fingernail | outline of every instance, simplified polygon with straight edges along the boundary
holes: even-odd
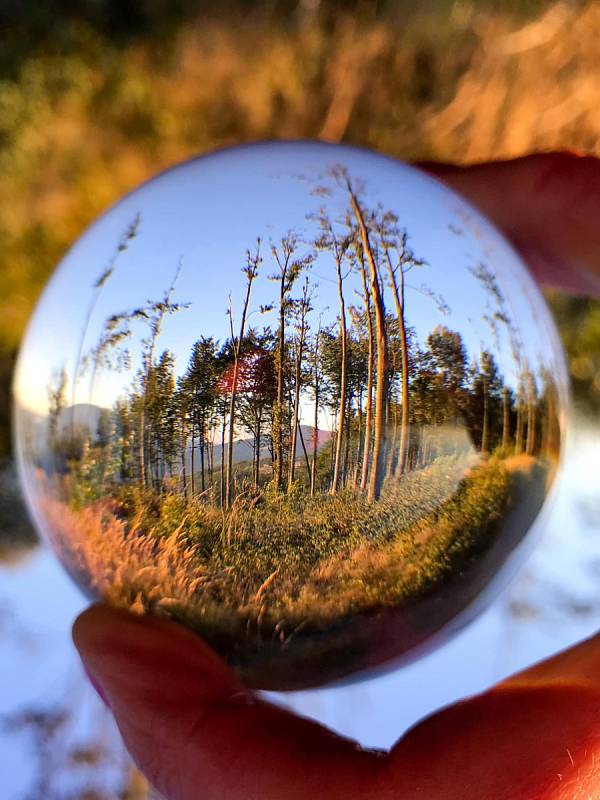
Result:
[[[107,707],[110,708],[110,704],[108,701],[103,689],[95,678],[86,666],[84,664],[84,669],[86,676],[98,695]]]

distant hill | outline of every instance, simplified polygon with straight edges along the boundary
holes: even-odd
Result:
[[[72,426],[85,428],[93,435],[97,435],[99,419],[102,413],[111,410],[102,408],[96,405],[87,403],[81,403],[62,409],[59,418],[59,429],[62,433],[68,431]]]
[[[253,450],[253,443],[251,438],[235,440],[233,448],[233,463],[239,463],[252,460]],[[313,433],[314,427],[302,424],[301,428],[302,434],[306,448],[310,456],[313,445]],[[318,433],[319,443],[319,447],[321,447],[331,440],[331,431],[320,429]],[[219,442],[214,449],[214,462],[215,466],[220,466],[221,462],[221,447]],[[270,458],[270,452],[267,446],[263,445],[260,452],[261,461]],[[296,448],[296,459],[303,458],[302,442],[299,436]],[[199,456],[196,448],[194,456],[196,465]],[[225,458],[227,458],[227,440],[225,443]],[[190,455],[188,452],[188,464],[190,460]]]
[[[81,403],[66,408],[61,411],[59,418],[59,432],[68,433],[73,425],[78,429],[87,429],[94,439],[97,435],[99,422],[101,414],[111,410],[87,403]],[[234,440],[233,455],[233,463],[240,463],[252,460],[253,443],[251,438],[243,438]],[[41,435],[47,431],[48,417],[32,412],[27,412],[29,426]],[[313,444],[313,427],[308,425],[300,426],[306,449],[311,456]],[[331,440],[331,431],[320,429],[318,433],[320,449]],[[220,441],[214,443],[214,467],[221,466],[221,453]],[[303,459],[302,441],[299,435],[296,447],[296,459]],[[264,444],[261,448],[261,461],[270,458],[270,451]],[[194,457],[196,466],[199,459],[199,452],[196,446]],[[188,448],[187,465],[191,463],[191,448]],[[227,439],[224,446],[227,455]]]

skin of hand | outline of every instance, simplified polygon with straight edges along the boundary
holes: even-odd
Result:
[[[389,753],[366,750],[312,722],[270,705],[245,688],[214,652],[195,635],[168,620],[139,617],[98,604],[85,611],[74,624],[73,637],[90,679],[112,711],[129,752],[153,785],[169,800],[449,800],[600,800],[600,635],[593,638],[478,695],[432,715],[403,736]],[[436,164],[420,165],[459,192],[494,221],[524,257],[540,284],[600,297],[600,159],[557,152],[463,168]]]

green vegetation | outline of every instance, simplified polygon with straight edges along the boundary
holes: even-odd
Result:
[[[468,568],[480,569],[480,556],[490,550],[509,507],[517,502],[517,494],[529,492],[545,475],[530,457],[522,456],[515,461],[493,458],[465,474],[465,461],[448,457],[410,475],[403,484],[386,492],[376,507],[354,493],[311,497],[277,496],[240,496],[226,514],[200,500],[186,503],[178,492],[153,503],[149,495],[130,490],[125,500],[139,511],[126,523],[113,502],[104,500],[76,510],[48,498],[46,511],[69,568],[90,586],[91,590],[126,608],[168,615],[194,628],[236,664],[238,658],[252,670],[284,647],[286,658],[314,669],[324,660],[334,672],[347,671],[348,662],[334,663],[338,635],[356,626],[355,616],[406,607],[408,613],[433,591],[440,598]],[[449,619],[467,603],[468,590],[457,599],[450,593],[443,616]],[[331,640],[319,637],[324,631],[331,635]],[[483,572],[493,574],[489,564]]]

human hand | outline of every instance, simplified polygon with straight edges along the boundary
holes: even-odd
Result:
[[[562,153],[535,154],[509,161],[485,163],[466,167],[434,163],[420,163],[420,167],[434,175],[463,196],[495,223],[519,252],[540,284],[544,287],[585,295],[600,296],[600,158]]]
[[[600,636],[589,641],[478,696],[434,715],[404,736],[388,754],[365,751],[316,724],[275,707],[250,693],[207,646],[187,630],[165,620],[143,619],[99,605],[87,610],[75,624],[74,639],[90,676],[112,710],[130,753],[149,780],[170,800],[226,798],[230,800],[294,800],[311,794],[324,800],[376,799],[423,800],[598,800],[600,788]],[[486,213],[519,249],[542,284],[600,296],[600,160],[553,153],[463,169],[442,165],[424,165]]]
[[[500,684],[484,694],[441,711],[413,728],[386,754],[361,749],[352,741],[336,736],[318,724],[293,715],[254,696],[196,635],[166,620],[138,617],[99,604],[88,609],[76,622],[73,636],[91,680],[111,709],[130,754],[146,777],[170,800],[307,800],[552,800],[597,800],[600,796],[600,636]]]

